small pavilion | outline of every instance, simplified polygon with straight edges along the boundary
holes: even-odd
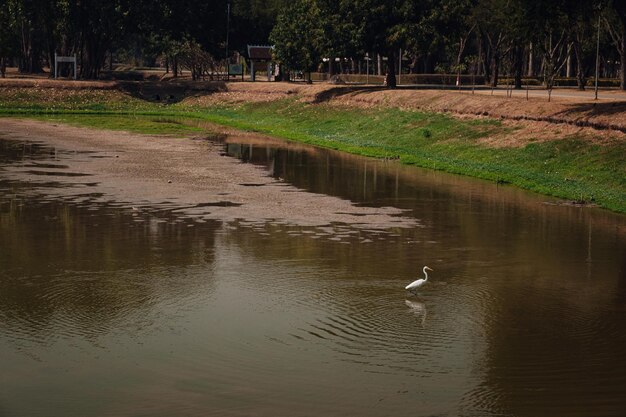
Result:
[[[248,57],[250,61],[250,66],[251,82],[256,80],[255,66],[267,65],[267,73],[268,81],[272,81],[272,72],[273,56],[272,54],[273,46],[265,45],[247,45]]]

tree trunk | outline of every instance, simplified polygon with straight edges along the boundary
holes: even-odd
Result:
[[[620,86],[622,90],[626,91],[626,22],[624,22],[622,36],[621,40],[620,63]]]
[[[514,49],[514,88],[518,90],[522,89],[523,62],[524,49],[520,42],[516,42]]]
[[[429,52],[424,56],[423,61],[423,69],[422,73],[427,74],[431,74],[433,73],[432,62],[432,56]]]
[[[86,36],[85,44],[86,60],[82,62],[85,66],[83,71],[82,69],[82,74],[83,78],[94,79],[98,79],[101,71],[103,67],[109,42],[105,37],[100,34],[94,33],[88,33]]]
[[[394,89],[397,87],[396,70],[395,65],[396,57],[395,52],[390,52],[388,56],[387,65],[387,74],[385,78],[385,84],[388,89]]]
[[[6,59],[5,57],[1,57],[0,60],[0,76],[1,78],[5,78],[6,76]]]
[[[491,76],[492,74],[491,83],[492,87],[497,87],[498,83],[499,73],[499,68],[500,60],[499,51],[493,51],[491,62]]]
[[[566,78],[571,78],[572,76],[572,56],[571,52],[570,52],[567,57],[566,70]]]
[[[22,22],[21,33],[21,57],[19,65],[19,71],[22,73],[41,73],[43,70],[39,59],[40,55],[37,43],[33,41],[34,31],[31,27],[28,27]]]
[[[618,16],[621,23],[621,36],[619,40],[619,44],[620,66],[620,85],[621,89],[626,91],[626,3],[622,1],[616,1],[613,3],[613,7],[617,13]]]
[[[483,54],[483,44],[482,37],[480,37],[480,31],[477,43],[478,47],[477,58],[477,65],[476,74],[480,75],[484,75]]]
[[[491,65],[490,65],[492,53],[490,46],[485,44],[486,48],[483,53],[481,61],[482,65],[483,74],[485,78],[485,82],[490,81],[491,81]]]
[[[411,63],[409,67],[409,73],[412,74],[416,74],[417,72],[418,61],[418,57],[415,53],[415,55],[412,55],[412,59]]]
[[[577,63],[576,75],[578,88],[579,90],[584,91],[585,89],[586,79],[583,66],[583,53],[581,43],[576,39],[573,43],[573,47]]]
[[[529,77],[533,77],[534,75],[534,58],[533,43],[531,42],[529,46],[528,68],[527,76]]]

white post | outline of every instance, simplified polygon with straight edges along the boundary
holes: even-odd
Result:
[[[368,54],[366,54],[366,84],[369,84],[369,63],[370,59]]]

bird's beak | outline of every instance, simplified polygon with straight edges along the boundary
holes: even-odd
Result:
[[[434,270],[429,267],[426,267],[428,270],[434,272]]]

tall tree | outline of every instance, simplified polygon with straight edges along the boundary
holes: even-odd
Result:
[[[491,85],[495,88],[498,84],[499,74],[502,58],[510,49],[512,42],[510,30],[510,19],[508,13],[512,0],[480,0],[473,11],[473,18],[478,26],[483,37],[487,41],[489,64],[488,70],[491,77]]]
[[[612,0],[609,4],[606,14],[605,22],[609,30],[610,35],[614,45],[618,52],[620,57],[620,86],[622,90],[626,90],[626,2],[623,0]]]
[[[16,27],[17,27],[16,16],[17,1],[12,0],[7,0],[0,9],[0,77],[4,78],[6,75],[7,60],[16,54],[19,45]]]
[[[343,69],[343,60],[346,58],[364,54],[363,45],[363,28],[361,23],[358,19],[357,11],[352,0],[314,0],[319,12],[319,24],[321,31],[319,41],[319,45],[320,53],[325,57],[329,58],[329,72],[334,74],[334,63],[335,59],[339,59],[340,68]]]
[[[589,69],[594,65],[592,65],[596,42],[595,41],[595,32],[593,23],[597,21],[594,11],[594,3],[587,0],[572,0],[566,4],[567,21],[567,25],[570,29],[570,41],[576,60],[576,76],[578,88],[584,90]]]
[[[419,2],[408,0],[354,0],[354,4],[358,21],[358,26],[363,28],[363,43],[367,49],[371,49],[387,57],[387,69],[386,84],[387,88],[396,88],[397,84],[396,73],[396,63],[400,48],[407,48],[411,43],[414,36],[420,33],[419,26],[423,20],[424,10],[428,5],[429,1]]]
[[[422,42],[427,42],[431,47],[439,45],[448,46],[443,50],[447,50],[451,64],[449,68],[457,74],[457,84],[460,84],[460,75],[464,68],[463,58],[466,48],[478,25],[471,15],[472,9],[476,6],[477,0],[433,0],[429,3],[423,3],[422,14],[418,27],[419,31],[418,36]]]
[[[322,34],[318,24],[319,20],[319,10],[315,2],[310,0],[294,0],[286,6],[278,17],[275,25],[270,35],[270,39],[275,45],[274,53],[278,61],[288,69],[293,70],[311,71],[319,61],[319,44]]]
[[[232,0],[231,10],[230,35],[231,49],[236,50],[243,51],[248,44],[266,44],[269,40],[269,36],[276,23],[278,17],[291,2],[288,0]]]

